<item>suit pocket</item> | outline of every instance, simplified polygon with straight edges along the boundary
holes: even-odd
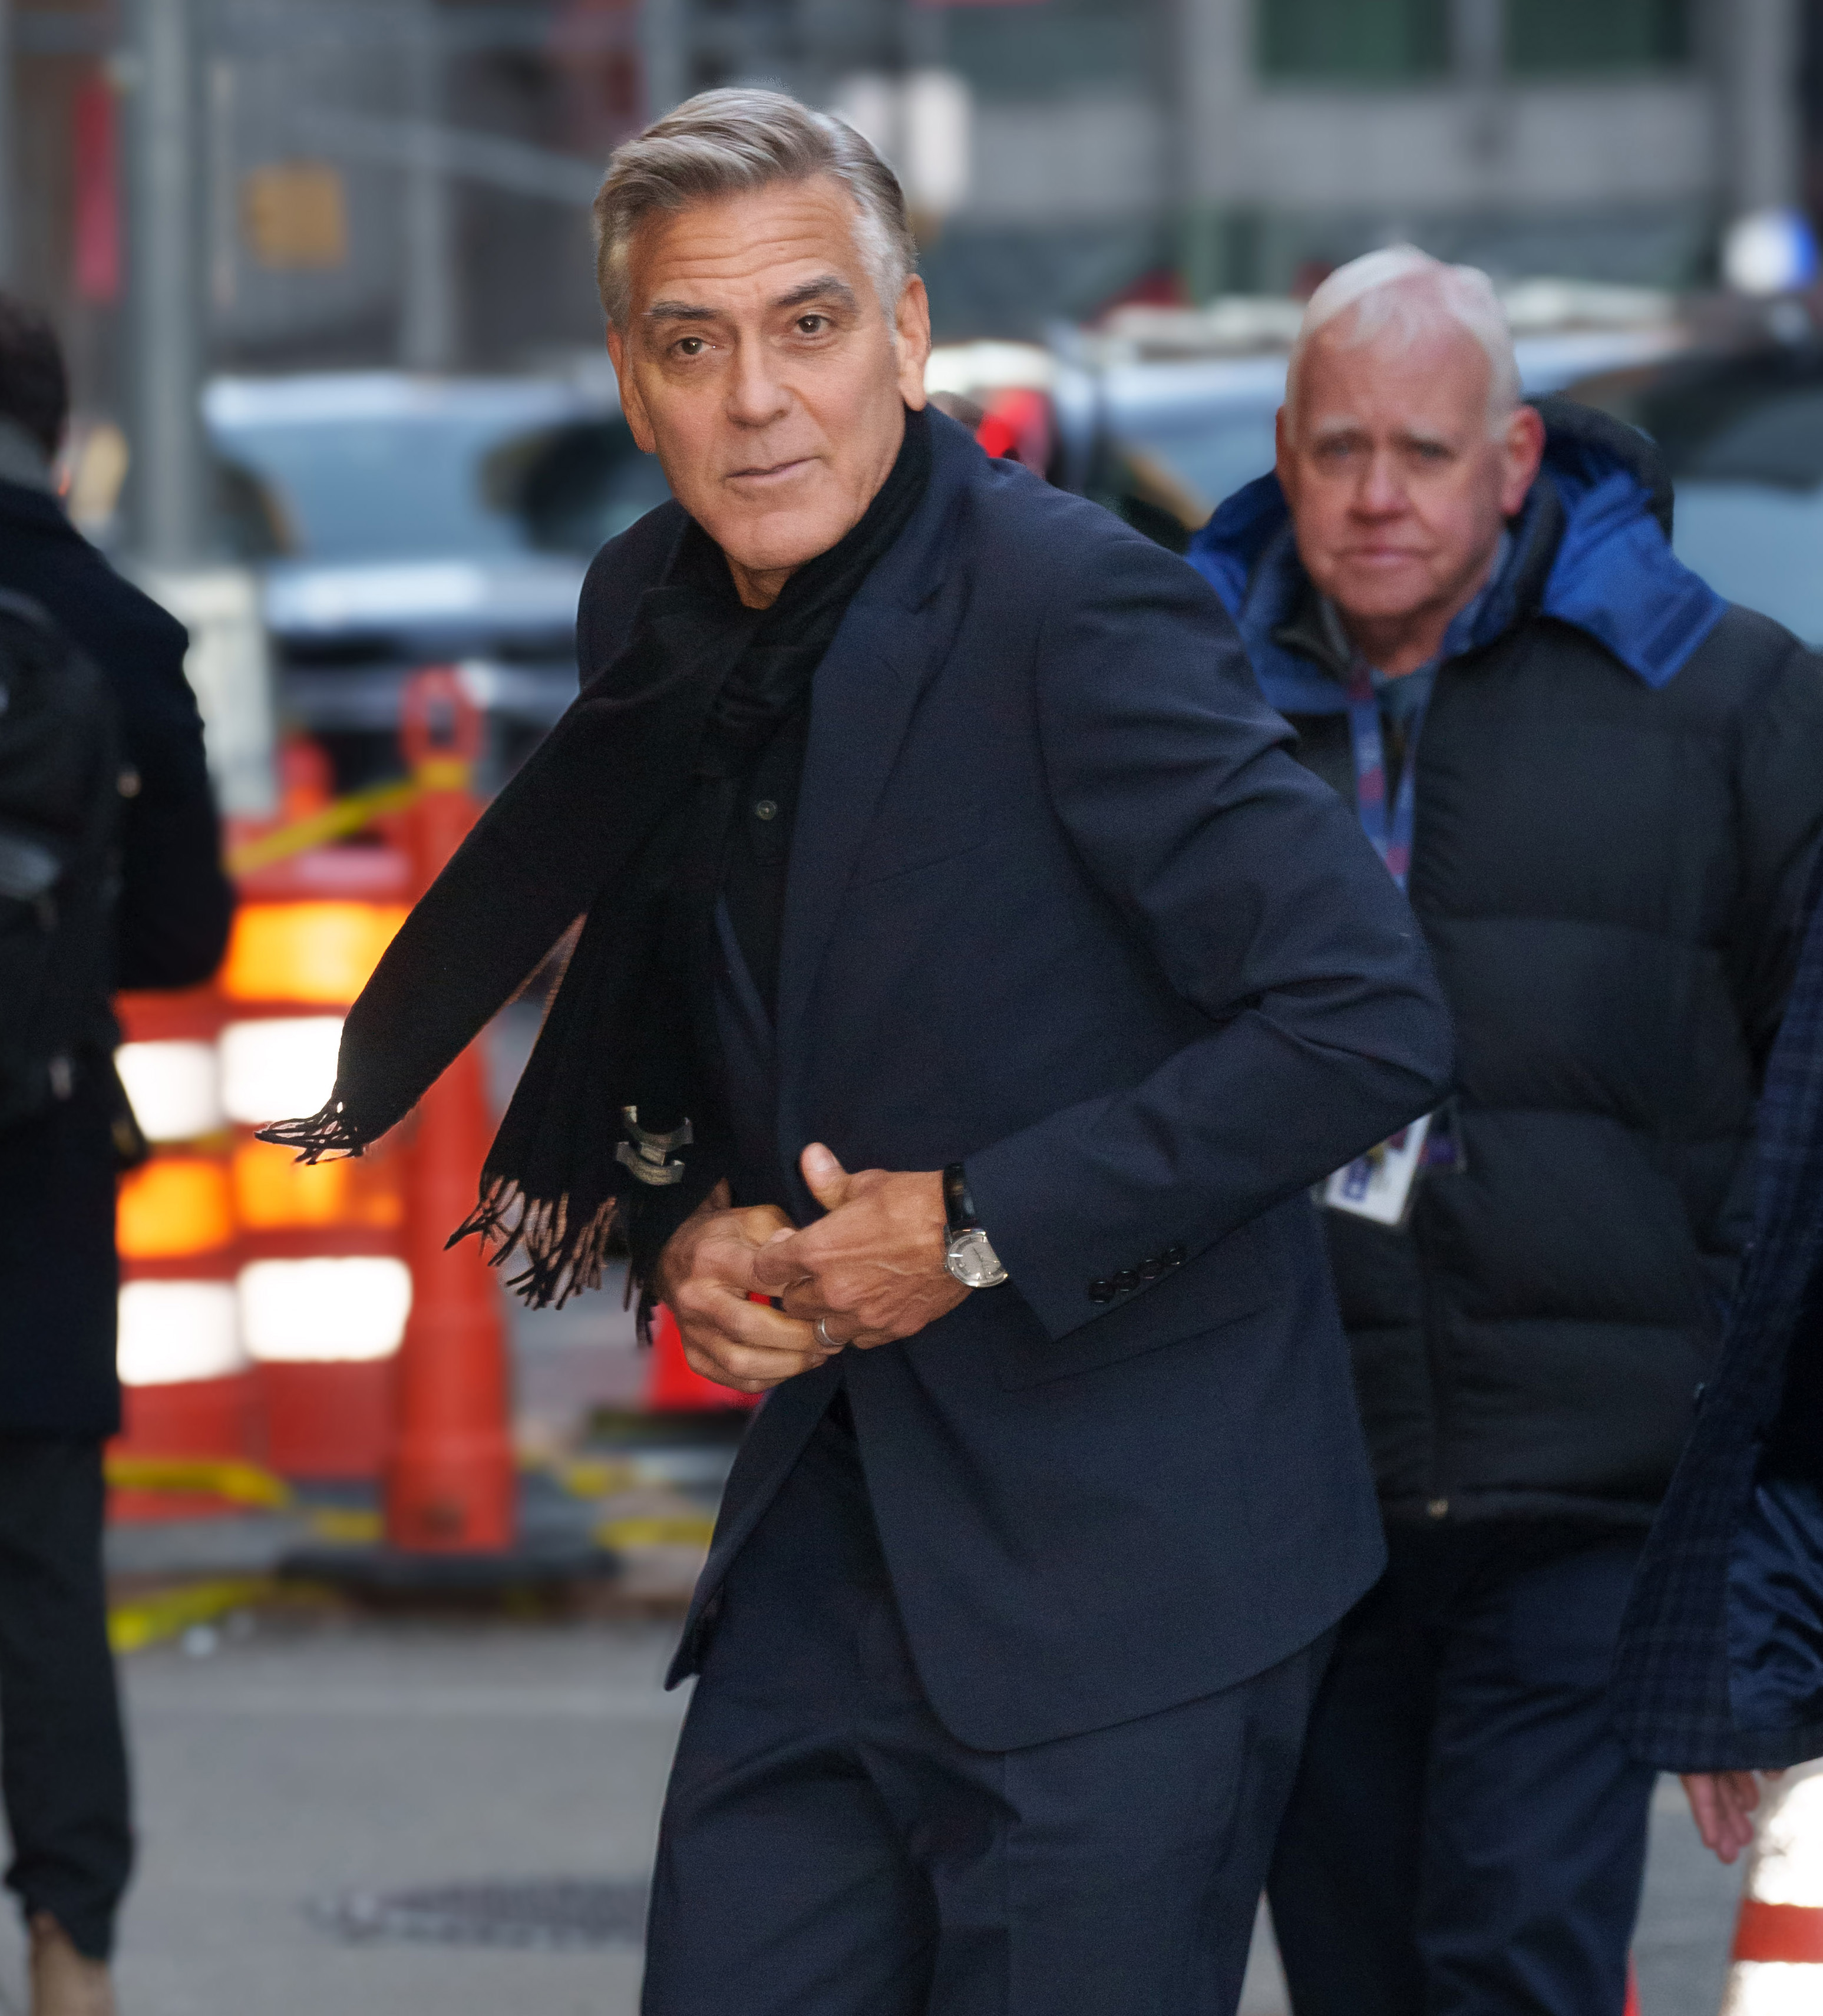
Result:
[[[1187,1339],[1202,1337],[1256,1313],[1292,1291],[1291,1255],[1274,1211],[1243,1226],[1187,1262],[1057,1341],[1050,1339],[1029,1312],[1017,1334],[997,1334],[993,1343],[997,1378],[1003,1388],[1016,1391],[1109,1366]]]
[[[856,862],[849,886],[857,888],[895,880],[921,871],[948,866],[982,849],[992,838],[985,815],[977,808],[943,823],[910,830],[889,829],[870,838]]]

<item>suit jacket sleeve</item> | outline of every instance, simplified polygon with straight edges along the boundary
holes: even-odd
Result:
[[[1304,1189],[1436,1103],[1451,1067],[1448,1018],[1414,917],[1347,808],[1288,754],[1286,725],[1263,704],[1235,632],[1214,595],[1186,565],[1137,538],[1119,540],[1068,577],[1083,583],[1046,619],[1036,670],[1039,731],[1053,804],[1091,879],[1118,909],[1178,994],[1201,1013],[1207,1029],[1132,1088],[1069,1107],[968,1157],[967,1175],[980,1218],[1016,1286],[1054,1338],[1101,1313],[1086,1285],[1177,1244],[1192,1256],[1272,1205]]]

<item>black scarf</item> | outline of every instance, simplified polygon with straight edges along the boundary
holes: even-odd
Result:
[[[812,681],[856,591],[903,531],[925,491],[931,458],[927,416],[910,412],[895,466],[860,520],[837,545],[798,571],[768,610],[743,608],[718,548],[691,522],[663,579],[644,593],[626,646],[600,671],[492,804],[401,928],[346,1020],[333,1093],[321,1113],[261,1129],[261,1138],[297,1148],[304,1161],[359,1153],[396,1124],[585,913],[578,941],[481,1172],[478,1207],[451,1240],[480,1233],[495,1265],[517,1251],[524,1265],[510,1282],[535,1308],[595,1285],[617,1220],[642,1283],[668,1235],[730,1169],[733,1152],[718,1061],[708,1062],[702,986],[740,776],[769,738],[809,702]],[[640,1138],[686,1133],[690,1139],[639,1151]]]

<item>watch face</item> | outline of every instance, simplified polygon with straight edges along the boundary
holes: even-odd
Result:
[[[949,1272],[964,1285],[972,1289],[995,1286],[1007,1277],[984,1232],[976,1227],[957,1234],[950,1242],[945,1262]]]

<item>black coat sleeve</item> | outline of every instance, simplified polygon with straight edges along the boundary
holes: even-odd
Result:
[[[173,988],[200,984],[216,970],[225,948],[235,898],[222,861],[219,827],[207,769],[201,718],[183,671],[187,637],[185,628],[121,576],[64,520],[52,502],[9,493],[4,499],[0,581],[38,599],[107,677],[117,703],[127,761],[138,777],[138,790],[127,802],[122,837],[122,886],[117,916],[116,985],[122,988]]]
[[[186,636],[182,626],[165,617],[161,624],[148,623],[145,645],[113,672],[128,757],[139,779],[139,790],[127,805],[123,837],[123,877],[118,915],[117,985],[127,988],[168,988],[200,984],[215,970],[225,949],[235,898],[221,860],[219,826],[207,771],[201,720],[182,671]]]

